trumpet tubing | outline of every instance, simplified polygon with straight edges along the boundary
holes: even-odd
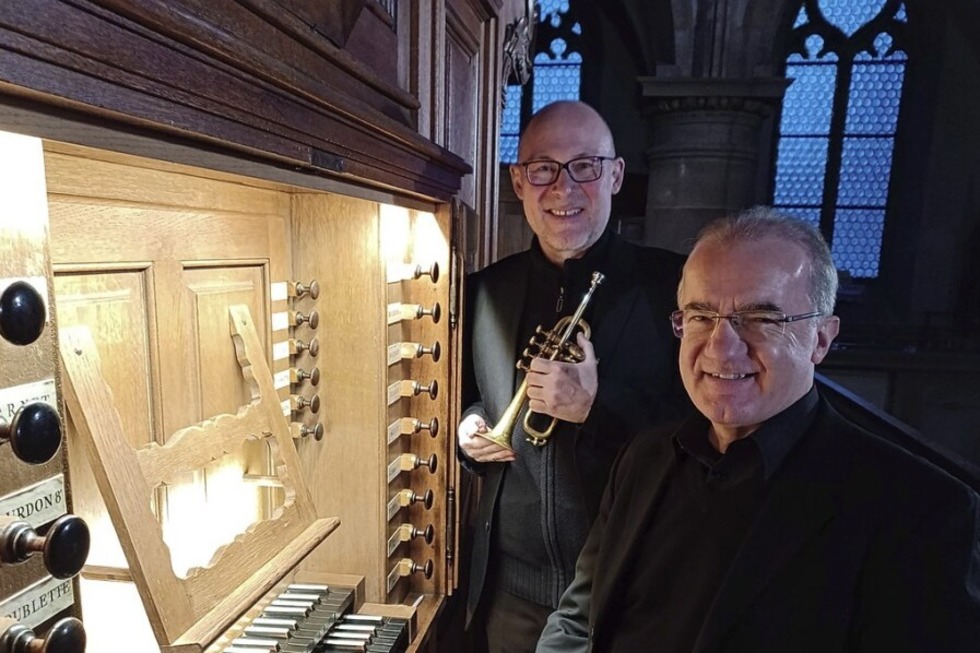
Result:
[[[580,362],[584,357],[579,347],[571,339],[577,329],[581,329],[587,339],[592,334],[588,324],[582,317],[596,289],[605,279],[603,274],[597,271],[592,273],[591,284],[573,315],[561,318],[550,330],[546,331],[539,326],[531,340],[531,344],[537,348],[539,356],[552,360],[559,359],[570,362]],[[527,399],[527,382],[525,378],[502,415],[490,432],[475,434],[513,452],[512,439],[513,431],[521,411]],[[545,446],[557,423],[557,418],[551,417],[547,426],[541,430],[534,427],[531,422],[533,412],[528,410],[523,417],[523,428],[527,436],[527,441],[535,446]],[[522,359],[517,362],[517,367],[524,370],[528,367]],[[525,349],[525,356],[531,356],[529,350]]]

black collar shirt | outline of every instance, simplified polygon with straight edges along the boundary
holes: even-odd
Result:
[[[817,393],[813,387],[807,394],[747,437],[732,443],[723,455],[708,442],[708,422],[701,414],[686,421],[673,436],[673,459],[656,506],[648,516],[635,553],[632,570],[621,579],[621,602],[610,611],[610,652],[629,653],[644,650],[684,653],[692,650],[703,622],[730,566],[765,501],[770,480],[809,427],[816,413]]]

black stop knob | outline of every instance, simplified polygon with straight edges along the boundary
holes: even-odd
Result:
[[[56,578],[65,579],[73,577],[82,569],[88,556],[90,545],[90,533],[87,525],[83,519],[74,515],[64,515],[53,522],[46,535],[43,550],[43,558],[46,569]]]
[[[30,464],[43,464],[54,456],[60,446],[62,435],[60,418],[56,409],[45,402],[34,402],[18,408],[9,424],[0,425],[0,440],[6,439],[10,441],[13,452],[21,460]]]
[[[84,653],[86,644],[86,636],[82,622],[72,616],[57,621],[48,632],[39,653]]]
[[[0,296],[0,335],[12,343],[19,345],[27,345],[33,343],[43,331],[46,317],[44,301],[39,292],[29,283],[22,281],[18,281],[9,285]]]

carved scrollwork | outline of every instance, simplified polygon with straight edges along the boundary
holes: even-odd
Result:
[[[531,77],[533,65],[533,53],[535,29],[538,16],[537,4],[532,0],[528,0],[524,15],[517,18],[506,27],[503,46],[502,87],[501,107],[505,102],[506,98],[505,87],[509,85],[524,85]]]

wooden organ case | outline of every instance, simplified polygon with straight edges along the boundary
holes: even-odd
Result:
[[[495,150],[480,133],[495,134],[499,84],[497,0],[448,0],[444,2],[251,0],[14,0],[0,4],[0,135],[27,144],[24,158],[5,145],[0,170],[33,175],[35,215],[3,212],[3,289],[25,279],[48,306],[41,339],[29,345],[1,344],[4,403],[47,405],[65,439],[45,463],[17,460],[6,411],[0,428],[0,527],[12,521],[17,497],[43,502],[61,486],[60,504],[17,531],[27,561],[0,562],[0,653],[19,653],[46,641],[48,651],[98,651],[234,651],[284,591],[317,603],[320,634],[355,613],[387,624],[375,647],[356,643],[340,650],[434,650],[435,623],[458,578],[455,442],[464,259],[475,260],[461,215],[478,215],[482,235],[495,181]],[[5,206],[29,187],[19,180],[3,185]],[[68,559],[52,563],[46,549],[68,550]],[[310,650],[287,639],[275,644],[278,650]],[[26,619],[23,604],[51,603]],[[465,106],[458,120],[446,110]]]

